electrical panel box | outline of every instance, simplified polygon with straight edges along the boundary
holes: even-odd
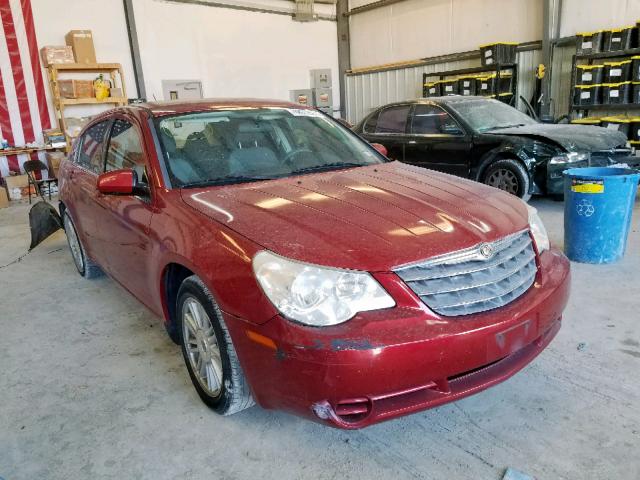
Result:
[[[314,105],[319,109],[327,113],[331,114],[333,105],[332,92],[332,88],[317,88],[313,90],[314,96]]]
[[[332,88],[332,76],[331,69],[311,69],[310,72],[310,84],[312,89],[325,88]]]
[[[290,90],[290,98],[292,102],[297,103],[301,105],[308,106],[314,106],[313,90],[309,89],[299,89],[295,90]]]
[[[201,81],[197,80],[162,80],[163,95],[165,100],[175,100],[198,99],[203,98],[202,85]]]

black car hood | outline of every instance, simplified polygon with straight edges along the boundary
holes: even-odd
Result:
[[[584,125],[554,124],[535,124],[498,130],[490,132],[497,135],[521,136],[533,138],[541,141],[552,142],[560,146],[568,151],[595,151],[610,150],[614,148],[625,146],[627,139],[625,135],[621,132],[600,127]]]

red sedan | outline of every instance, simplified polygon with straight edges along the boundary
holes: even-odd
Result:
[[[459,399],[507,379],[534,359],[557,334],[569,292],[569,263],[560,251],[550,246],[546,231],[535,210],[510,194],[477,183],[391,161],[344,126],[313,109],[278,101],[227,100],[137,105],[113,110],[94,119],[83,131],[61,171],[61,211],[73,259],[80,274],[88,278],[105,272],[164,320],[169,336],[181,346],[188,371],[201,400],[220,414],[232,414],[253,405],[281,409],[340,428],[357,428]]]

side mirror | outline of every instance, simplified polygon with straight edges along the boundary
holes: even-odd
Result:
[[[99,175],[97,182],[97,187],[99,192],[106,195],[132,195],[148,193],[148,189],[146,187],[138,185],[137,173],[131,169],[122,169],[108,172]]]
[[[372,143],[371,146],[381,154],[386,157],[388,154],[388,152],[385,146],[379,143]]]

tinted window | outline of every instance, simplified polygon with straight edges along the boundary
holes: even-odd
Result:
[[[366,122],[363,129],[365,133],[375,133],[378,119],[379,113],[375,113],[377,114],[372,115]]]
[[[77,163],[89,170],[99,174],[103,172],[104,145],[106,133],[110,123],[108,120],[97,124],[89,128],[82,137],[77,158]]]
[[[450,108],[454,110],[462,118],[475,130],[479,132],[485,132],[497,129],[536,124],[537,122],[518,110],[499,101],[491,99],[471,99],[467,101],[458,101],[450,103]]]
[[[376,133],[405,133],[406,123],[410,107],[409,105],[404,105],[400,106],[390,107],[383,110],[380,114],[377,120]]]
[[[454,119],[446,112],[439,107],[431,105],[416,105],[412,118],[411,128],[411,132],[415,134],[462,134]]]
[[[133,169],[137,172],[139,180],[146,183],[145,161],[140,137],[136,128],[130,123],[126,121],[118,119],[113,124],[106,160],[106,171],[110,171],[120,169]]]

